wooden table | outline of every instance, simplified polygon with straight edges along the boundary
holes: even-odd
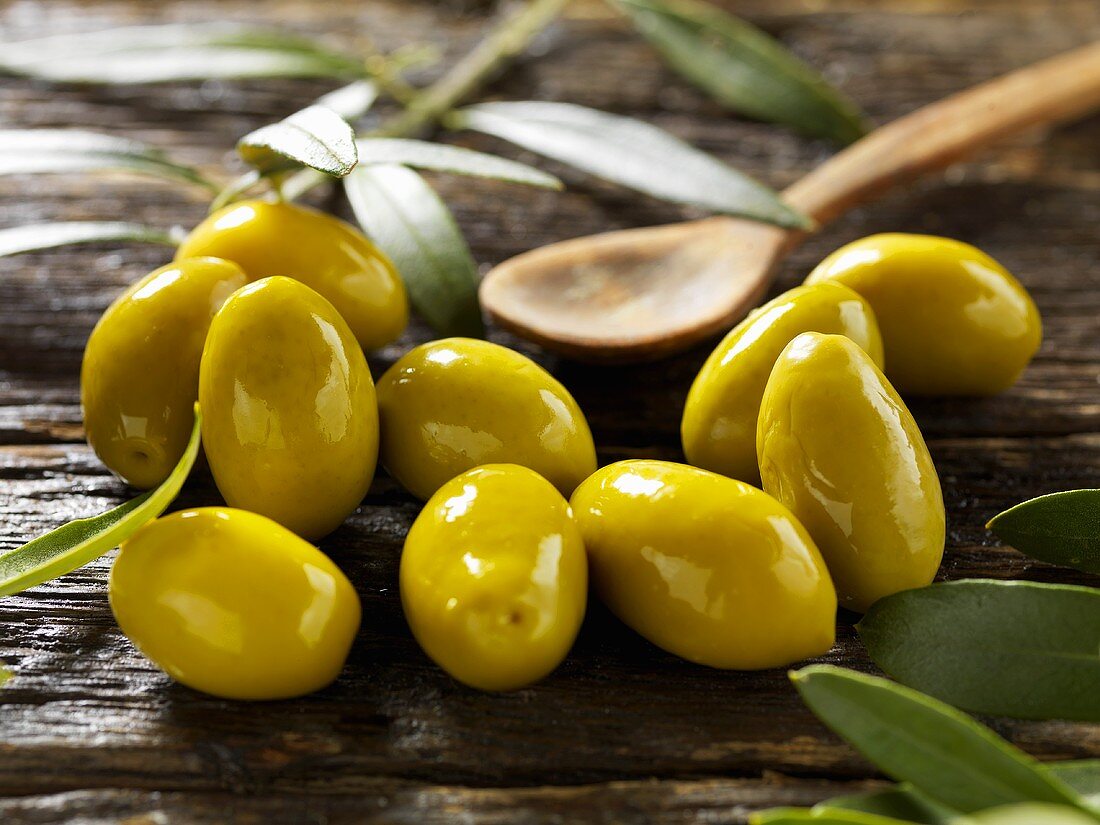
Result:
[[[297,701],[252,705],[221,701],[175,685],[134,650],[113,623],[104,588],[110,559],[0,604],[0,657],[17,675],[0,693],[0,820],[6,823],[125,822],[742,822],[750,810],[776,804],[807,804],[875,782],[873,769],[821,726],[799,701],[783,672],[725,673],[689,665],[648,645],[594,604],[574,651],[557,673],[532,689],[492,696],[460,687],[430,663],[409,637],[395,589],[398,554],[418,505],[382,476],[359,511],[322,545],[357,584],[364,603],[364,626],[343,676],[329,689]],[[1046,340],[1036,361],[1013,391],[989,400],[930,400],[913,404],[940,471],[950,514],[945,579],[972,575],[1100,582],[1033,562],[995,544],[982,526],[988,517],[1017,500],[1048,491],[1097,484],[1100,448],[1100,118],[1023,139],[849,217],[799,251],[782,271],[780,287],[791,287],[830,249],[862,235],[890,229],[941,233],[973,242],[999,259],[1031,289],[1045,318]],[[0,259],[0,546],[9,549],[72,518],[100,512],[129,495],[83,444],[77,378],[83,344],[96,318],[123,286],[166,260],[162,247],[85,248]],[[830,0],[730,0],[735,7],[829,74],[881,123],[958,89],[1100,36],[1100,6],[1093,0]],[[493,97],[560,99],[644,117],[779,187],[827,157],[830,146],[728,115],[668,73],[622,23],[589,0],[538,42],[539,59],[528,59],[488,91]],[[88,89],[0,79],[0,127],[91,127],[164,145],[179,158],[217,171],[238,135],[305,105],[333,84],[277,81]],[[407,0],[280,0],[276,2],[0,1],[0,41],[133,23],[217,19],[275,23],[355,49],[369,37],[385,50],[416,39],[432,40],[452,57],[470,48],[492,10],[472,0],[441,5]],[[479,261],[489,264],[536,245],[589,232],[676,219],[686,213],[552,166],[570,183],[563,195],[458,178],[433,179],[454,208]],[[685,391],[707,348],[672,360],[632,369],[588,368],[535,353],[573,390],[592,421],[603,462],[630,456],[679,457],[678,422]],[[0,226],[50,219],[127,218],[166,225],[195,223],[205,211],[202,195],[135,178],[0,178]],[[1100,726],[996,720],[991,725],[1027,750],[1048,759],[1100,756]],[[846,617],[828,661],[871,669]],[[430,333],[416,323],[399,343],[374,356],[377,371]],[[197,478],[177,504],[215,503],[218,497],[209,479]],[[498,142],[467,135],[451,139],[532,160]]]

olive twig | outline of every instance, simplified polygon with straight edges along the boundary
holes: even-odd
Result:
[[[523,52],[534,37],[559,16],[570,0],[533,0],[529,4],[507,18],[491,32],[448,73],[418,94],[403,111],[372,132],[372,136],[401,137],[413,135],[436,122],[477,89],[504,66]]]
[[[377,86],[395,100],[405,106],[409,106],[420,92],[417,88],[404,79],[403,74],[408,71],[439,63],[440,55],[438,48],[430,44],[409,44],[387,54],[371,50],[365,59],[364,64],[366,73]]]
[[[570,0],[533,0],[529,4],[505,19],[447,73],[433,84],[418,92],[408,101],[405,109],[378,127],[365,133],[359,137],[410,137],[435,123],[445,123],[449,113],[463,100],[471,95],[494,74],[523,52],[533,38],[559,16]],[[319,185],[332,181],[329,177],[307,169],[287,177],[282,196],[292,201]],[[403,94],[374,75],[374,80],[400,103]],[[386,72],[389,80],[404,83],[394,72],[394,65],[402,67],[400,58],[394,55],[395,60]],[[368,58],[367,72],[371,72]]]

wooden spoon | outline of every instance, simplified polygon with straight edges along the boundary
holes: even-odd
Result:
[[[735,218],[713,217],[702,220],[599,234],[545,246],[507,260],[490,271],[480,286],[481,303],[500,325],[547,348],[587,361],[645,360],[678,351],[732,326],[762,299],[782,258],[810,233]],[[1100,45],[1099,41],[1027,67],[934,103],[879,129],[838,154],[786,190],[782,199],[823,226],[852,208],[926,172],[944,168],[961,157],[997,139],[1035,125],[1049,124],[1082,116],[1100,106]]]

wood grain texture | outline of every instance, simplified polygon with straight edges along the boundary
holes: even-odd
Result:
[[[749,810],[776,804],[807,804],[863,785],[874,771],[808,714],[780,671],[726,674],[687,664],[651,647],[593,604],[575,650],[561,669],[534,688],[496,697],[461,688],[430,664],[407,633],[396,592],[397,554],[418,505],[382,476],[358,512],[322,545],[359,587],[366,620],[344,676],[328,690],[302,700],[256,705],[219,701],[174,685],[134,651],[114,625],[106,599],[107,560],[0,604],[0,658],[18,674],[0,693],[0,820],[6,823],[240,822],[743,822]],[[1100,584],[1100,578],[1054,569],[997,546],[981,525],[1003,507],[1034,494],[1096,484],[1100,453],[1100,118],[1027,137],[845,218],[797,252],[782,270],[776,290],[796,284],[826,252],[861,235],[888,230],[939,232],[975,243],[1003,262],[1033,291],[1046,323],[1044,348],[1019,385],[998,398],[923,400],[912,405],[940,469],[950,515],[944,578],[974,575]],[[102,511],[128,495],[83,444],[77,378],[83,344],[98,315],[125,285],[165,260],[163,249],[85,247],[0,260],[0,548],[12,547],[69,519]],[[1093,0],[906,0],[885,4],[868,0],[741,0],[731,4],[821,68],[881,122],[1014,67],[1100,37],[1100,9]],[[487,97],[567,100],[649,119],[780,188],[829,155],[828,145],[730,116],[661,68],[648,47],[595,2],[578,2],[567,19],[539,39],[537,52],[489,89]],[[216,175],[237,171],[229,151],[238,136],[307,104],[331,83],[267,81],[94,89],[0,78],[0,128],[84,126],[147,140]],[[678,219],[696,214],[644,199],[548,164],[570,184],[562,195],[461,178],[431,177],[458,216],[479,261],[488,266],[535,245],[591,232]],[[603,461],[640,456],[679,458],[678,424],[683,398],[707,347],[654,366],[600,369],[561,361],[494,331],[494,338],[534,354],[571,388],[590,417]],[[472,44],[494,10],[487,2],[281,0],[262,4],[264,18],[349,49],[431,39],[452,59]],[[201,193],[120,175],[92,178],[0,177],[0,227],[41,220],[125,217],[166,226],[193,224],[205,211]],[[256,22],[256,2],[0,0],[0,41],[141,22],[220,19]],[[1100,726],[992,720],[995,729],[1044,759],[1100,756]],[[871,669],[844,615],[837,646],[824,660]],[[401,341],[372,357],[376,373],[429,332],[415,323]],[[217,502],[210,479],[200,475],[183,493],[180,506]],[[452,142],[534,160],[491,139],[462,134]],[[341,200],[318,193],[319,202],[348,215]]]

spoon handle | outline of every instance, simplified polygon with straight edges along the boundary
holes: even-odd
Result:
[[[1079,117],[1100,107],[1100,45],[1099,41],[999,77],[922,108],[875,131],[839,153],[783,192],[784,200],[823,225],[852,208],[922,174],[942,168],[997,139],[1033,126],[1050,124]]]

